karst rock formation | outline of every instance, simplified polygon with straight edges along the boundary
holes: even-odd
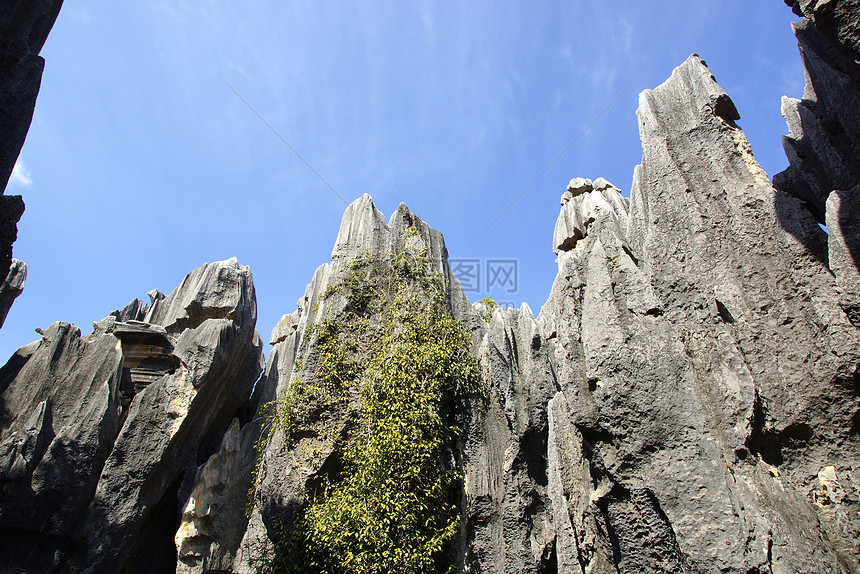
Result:
[[[560,270],[538,315],[527,306],[504,310],[488,302],[470,303],[450,269],[443,236],[402,204],[387,221],[366,194],[346,209],[329,263],[320,266],[296,306],[271,331],[269,359],[264,362],[251,271],[233,259],[201,266],[168,295],[152,290],[148,305],[136,299],[95,324],[90,336],[61,321],[41,332],[41,339],[19,349],[0,371],[0,572],[120,572],[245,573],[271,571],[264,559],[342,468],[344,439],[354,422],[357,393],[325,413],[328,432],[310,423],[290,435],[272,421],[273,408],[297,385],[314,385],[325,344],[313,325],[351,305],[341,286],[357,261],[370,256],[396,268],[400,253],[421,253],[430,272],[443,279],[445,308],[471,333],[471,352],[482,373],[482,391],[464,394],[452,408],[458,434],[440,462],[459,472],[443,495],[458,508],[459,525],[438,555],[439,570],[467,573],[605,573],[860,574],[860,112],[860,8],[856,1],[787,2],[804,21],[794,26],[807,75],[804,99],[783,99],[789,168],[771,180],[755,160],[734,104],[702,59],[692,54],[662,85],[640,94],[637,114],[643,151],[628,197],[605,179],[574,178],[564,192],[551,244]]]
[[[62,5],[62,0],[5,0],[0,8],[0,135],[0,243],[0,327],[4,321],[13,301],[22,291],[26,275],[26,264],[12,258],[12,246],[17,236],[17,223],[25,210],[22,196],[3,194],[8,182],[30,126],[45,64],[39,54],[57,17]]]

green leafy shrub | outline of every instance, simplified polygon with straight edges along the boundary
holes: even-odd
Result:
[[[480,302],[484,308],[482,313],[482,317],[485,322],[490,323],[492,322],[492,314],[494,309],[499,306],[491,297],[485,297]]]
[[[444,571],[443,549],[459,529],[460,515],[451,493],[461,477],[452,448],[460,430],[454,425],[454,407],[464,394],[480,392],[481,370],[472,354],[469,330],[451,316],[445,299],[446,291],[441,274],[431,272],[426,250],[411,249],[408,240],[406,249],[381,260],[366,254],[351,263],[337,285],[326,291],[324,298],[344,296],[347,307],[336,315],[330,314],[308,329],[306,341],[314,337],[319,356],[313,369],[313,381],[295,381],[276,405],[272,428],[280,428],[289,448],[305,426],[317,424],[333,409],[347,410],[349,423],[336,445],[343,466],[337,476],[328,476],[296,518],[293,528],[283,529],[263,570],[275,572],[364,573],[427,573]],[[411,229],[407,239],[419,234]]]

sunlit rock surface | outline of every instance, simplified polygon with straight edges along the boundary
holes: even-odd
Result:
[[[271,349],[263,371],[251,272],[233,260],[200,267],[168,296],[153,290],[149,306],[136,299],[100,322],[87,337],[69,323],[54,323],[0,369],[0,571],[247,573],[260,571],[260,560],[339,465],[339,438],[354,414],[337,406],[325,415],[333,433],[303,432],[286,446],[278,430],[263,444],[272,406],[292,386],[311,382],[320,349],[308,327],[346,304],[341,296],[322,297],[357,257],[392,258],[402,250],[426,251],[431,267],[445,278],[448,309],[468,327],[487,388],[456,406],[458,437],[449,457],[463,475],[446,494],[461,508],[461,527],[444,552],[445,565],[463,573],[860,573],[860,240],[856,142],[857,108],[855,2],[788,2],[811,19],[795,26],[808,78],[804,100],[784,100],[790,168],[771,180],[757,162],[740,125],[741,115],[703,60],[691,55],[662,85],[641,94],[637,113],[643,152],[628,197],[604,179],[574,178],[564,191],[552,238],[559,271],[540,313],[469,302],[448,265],[443,237],[402,204],[387,221],[366,194],[346,209],[330,260],[317,269],[303,295],[271,330]]]

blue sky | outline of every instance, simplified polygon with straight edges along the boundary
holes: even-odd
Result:
[[[160,1],[120,2],[67,0],[42,53],[47,62],[34,120],[7,194],[20,193],[27,203],[13,255],[29,264],[27,284],[0,331],[0,357],[39,337],[32,329],[65,319],[90,332],[92,323],[154,287],[167,293],[198,265],[235,256],[253,270],[258,300],[258,329],[265,341],[281,314],[292,312],[317,266],[328,261],[345,205],[228,87],[228,83],[348,202],[367,192],[387,216],[402,202],[444,234],[452,258],[517,259],[518,292],[493,291],[495,299],[528,302],[536,313],[546,299],[557,269],[550,242],[561,195],[572,177],[606,178],[628,194],[634,166],[642,159],[635,115],[638,92],[662,83],[691,52],[699,53],[735,102],[757,158],[771,176],[787,165],[779,138],[787,130],[779,112],[781,95],[801,97],[804,76],[789,23],[797,19],[780,0],[501,2],[357,1]],[[477,235],[632,82],[632,87],[478,240]],[[474,301],[488,294],[469,293]]]

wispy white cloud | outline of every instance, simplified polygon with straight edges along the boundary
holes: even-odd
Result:
[[[613,24],[611,31],[613,41],[623,54],[628,58],[632,55],[633,35],[634,30],[632,25],[628,18],[622,16]]]
[[[23,162],[18,159],[15,164],[9,181],[10,185],[14,185],[24,187],[28,187],[32,185],[33,181],[30,173]]]

